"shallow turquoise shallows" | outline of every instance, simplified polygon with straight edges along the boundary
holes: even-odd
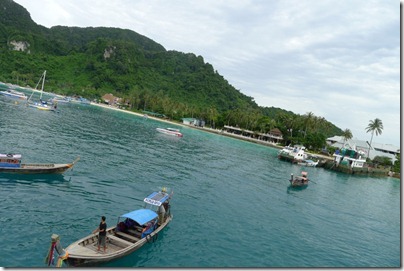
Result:
[[[180,127],[184,138],[176,138],[156,132],[156,127],[176,127],[169,124],[91,105],[59,105],[60,113],[46,112],[23,106],[5,98],[0,98],[0,129],[1,137],[0,152],[22,153],[24,162],[51,163],[68,163],[80,156],[80,160],[73,169],[60,176],[0,176],[0,200],[0,267],[44,267],[53,232],[60,235],[62,247],[66,247],[74,241],[91,233],[98,225],[102,215],[106,215],[108,227],[115,224],[119,215],[141,207],[143,198],[155,190],[165,186],[174,190],[172,205],[173,221],[159,236],[155,243],[147,244],[133,254],[103,266],[112,267],[387,267],[399,267],[401,263],[400,244],[400,180],[387,177],[383,178],[352,176],[337,173],[319,168],[303,168],[277,159],[277,149],[254,144],[189,128]],[[299,174],[303,169],[307,170],[312,181],[305,190],[288,189],[290,173]]]

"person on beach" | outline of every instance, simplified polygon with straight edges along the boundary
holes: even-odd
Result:
[[[99,227],[94,230],[93,233],[94,234],[98,232],[99,233],[98,238],[98,251],[100,251],[100,246],[103,245],[104,251],[105,254],[106,250],[106,233],[107,225],[105,221],[106,221],[106,217],[104,216],[101,217],[101,223],[100,221]]]

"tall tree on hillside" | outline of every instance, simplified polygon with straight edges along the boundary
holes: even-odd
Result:
[[[351,131],[349,130],[351,129],[346,129],[344,130],[342,135],[344,140],[343,147],[345,146],[346,141],[352,138],[353,136]]]
[[[305,114],[304,117],[305,121],[304,119],[305,125],[304,138],[306,137],[308,128],[311,128],[312,124],[313,126],[314,120],[314,114],[311,112],[309,112]]]
[[[371,140],[370,141],[368,153],[367,158],[369,158],[370,147],[371,147],[372,142],[374,134],[375,132],[376,134],[376,136],[380,134],[381,136],[383,128],[383,124],[381,120],[377,118],[373,120],[371,120],[370,119],[369,124],[366,128],[366,132],[372,132]]]

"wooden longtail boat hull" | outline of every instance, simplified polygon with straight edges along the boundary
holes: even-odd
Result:
[[[172,215],[170,214],[163,223],[159,226],[149,235],[141,239],[140,239],[133,235],[120,233],[115,231],[116,226],[107,229],[106,241],[107,249],[106,253],[103,252],[103,248],[101,246],[101,251],[97,251],[98,247],[98,238],[97,234],[92,234],[77,241],[70,245],[65,249],[68,255],[66,260],[68,265],[77,267],[86,266],[94,266],[124,257],[134,252],[148,242],[154,242],[158,237],[158,233],[167,226],[172,219]]]
[[[59,241],[59,235],[53,233],[51,246],[46,259],[48,266],[52,266],[55,253],[59,254],[57,266],[60,267],[65,263],[69,266],[95,266],[121,258],[132,253],[147,243],[154,242],[157,240],[159,232],[165,228],[171,221],[173,217],[171,213],[170,200],[173,194],[168,194],[167,190],[164,186],[161,191],[155,192],[144,198],[144,207],[118,216],[118,223],[112,227],[106,229],[102,227],[102,224],[91,234],[72,243],[64,250]],[[105,229],[105,244],[100,245],[100,250],[98,250],[99,245],[98,240],[99,236],[98,232],[104,232]],[[102,221],[105,221],[105,217],[102,217]]]
[[[290,182],[292,187],[299,187],[308,186],[308,179],[306,182],[302,182],[297,180],[294,180]]]
[[[292,187],[303,187],[308,185],[309,181],[309,179],[307,177],[307,172],[303,171],[301,176],[297,176],[294,178],[293,179],[293,174],[291,174],[290,183]]]
[[[0,167],[0,173],[7,173],[28,174],[48,174],[62,173],[69,169],[73,167],[76,162],[81,158],[79,156],[74,162],[66,164],[34,164],[36,163],[28,164],[21,164],[20,167]]]

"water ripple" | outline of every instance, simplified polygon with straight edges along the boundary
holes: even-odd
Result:
[[[9,102],[0,97],[0,133],[3,139],[0,152],[22,153],[24,162],[71,162],[78,156],[82,157],[73,170],[57,176],[38,176],[0,175],[1,221],[0,233],[6,245],[1,250],[0,266],[13,267],[43,267],[52,232],[60,235],[64,246],[88,234],[98,225],[100,216],[105,215],[109,226],[117,222],[117,216],[142,206],[144,197],[154,190],[166,186],[173,189],[172,210],[175,219],[159,236],[157,243],[148,244],[132,255],[110,263],[105,267],[248,267],[396,267],[400,265],[400,182],[392,178],[363,178],[335,173],[318,168],[306,169],[314,182],[305,189],[290,189],[288,180],[291,173],[297,174],[304,168],[277,160],[275,149],[182,127],[184,138],[175,138],[157,133],[155,128],[168,126],[160,122],[92,106],[60,105],[60,114],[51,114]],[[19,235],[10,235],[10,228]]]

